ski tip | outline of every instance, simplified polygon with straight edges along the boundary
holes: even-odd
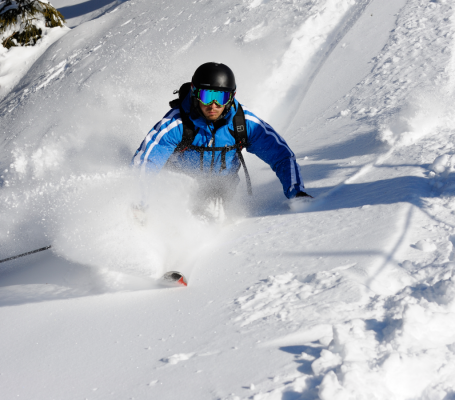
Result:
[[[176,287],[182,286],[187,287],[188,285],[187,280],[182,273],[181,273],[177,271],[170,271],[166,273],[165,273],[161,279],[161,281],[164,285],[169,286],[178,286]]]
[[[176,282],[179,284],[185,286],[187,286],[187,283],[183,276]]]

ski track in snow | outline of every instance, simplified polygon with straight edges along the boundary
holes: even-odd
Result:
[[[450,1],[408,0],[396,16],[395,25],[381,51],[370,61],[371,67],[348,92],[325,99],[326,109],[313,115],[298,105],[310,103],[319,78],[336,85],[323,67],[337,64],[337,51],[352,28],[368,19],[368,7],[379,3],[353,0],[211,2],[203,1],[148,4],[144,1],[126,2],[101,18],[80,25],[51,46],[0,104],[2,131],[0,239],[2,259],[52,242],[54,254],[42,254],[1,266],[0,313],[7,324],[2,335],[4,398],[183,398],[280,400],[285,399],[396,399],[449,400],[455,396],[455,139],[453,104],[455,69],[453,6]],[[244,211],[226,226],[212,226],[195,219],[187,210],[191,206],[192,180],[167,173],[145,183],[124,167],[147,130],[163,113],[172,88],[179,85],[208,54],[232,66],[238,77],[239,99],[280,126],[279,103],[298,109],[285,135],[300,162],[309,192],[318,198],[311,202],[283,203],[279,185],[269,170],[251,158],[256,197],[245,207],[241,189],[235,203]],[[181,269],[189,278],[189,288],[159,290],[153,280],[169,269]],[[70,395],[65,381],[68,367],[74,383]]]

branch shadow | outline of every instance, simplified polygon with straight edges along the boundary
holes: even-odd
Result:
[[[57,9],[67,20],[81,16],[97,10],[110,4],[117,3],[117,0],[90,0],[85,2],[69,6],[65,6]]]

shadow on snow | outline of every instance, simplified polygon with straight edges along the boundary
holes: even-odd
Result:
[[[110,4],[115,5],[114,3],[121,3],[120,1],[114,0],[90,0],[85,2],[69,6],[66,6],[58,8],[58,11],[63,15],[66,20],[78,17],[92,12],[97,10]]]
[[[160,288],[155,280],[121,274],[71,262],[49,252],[46,254],[40,253],[28,256],[24,259],[13,260],[8,263],[7,269],[0,270],[0,307],[24,304],[89,296],[126,291],[148,290]]]
[[[405,202],[410,203],[422,209],[423,203],[422,198],[431,197],[431,188],[427,178],[414,176],[403,176],[389,179],[361,183],[343,184],[336,190],[332,193],[324,197],[326,193],[335,188],[335,186],[330,187],[308,188],[308,192],[315,197],[314,201],[308,205],[304,212],[319,212],[336,210],[348,208],[357,208],[368,205],[372,206],[377,205],[384,205]],[[288,208],[286,199],[283,196],[282,192],[278,192],[278,188],[275,182],[270,183],[254,188],[256,197],[251,201],[250,210],[250,217],[257,217],[269,215],[288,214],[292,213]],[[266,197],[265,193],[272,193]]]

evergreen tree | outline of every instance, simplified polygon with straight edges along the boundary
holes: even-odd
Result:
[[[2,45],[8,49],[13,46],[33,46],[42,36],[42,28],[46,27],[50,28],[57,27],[62,27],[65,21],[63,15],[57,10],[46,0],[0,0],[0,38]]]

